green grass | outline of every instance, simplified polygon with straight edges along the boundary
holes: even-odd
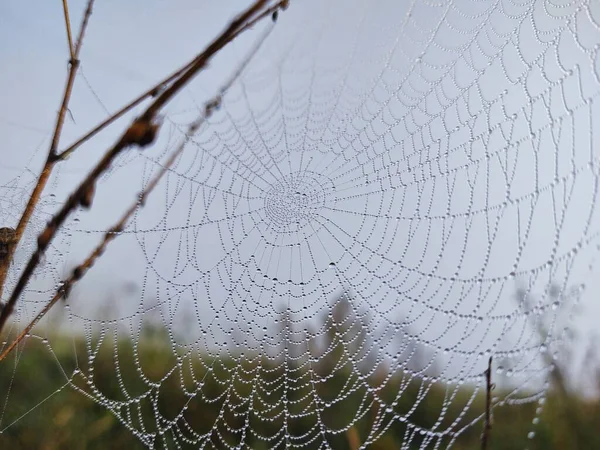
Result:
[[[273,391],[267,404],[254,403],[253,408],[273,407],[279,412],[278,402],[285,396],[290,413],[303,410],[310,398],[306,380],[310,374],[304,368],[291,366],[286,376],[281,366],[262,358],[247,358],[242,372],[231,357],[212,358],[212,371],[208,370],[209,355],[196,355],[184,359],[184,368],[179,368],[170,347],[160,344],[160,339],[148,338],[136,347],[128,340],[120,341],[116,347],[108,340],[102,345],[93,362],[89,364],[84,340],[59,338],[47,345],[32,337],[18,357],[18,365],[14,354],[0,366],[0,384],[3,432],[0,436],[0,449],[140,449],[144,446],[108,409],[87,397],[86,392],[97,398],[96,388],[106,398],[123,401],[147,395],[146,400],[134,403],[128,412],[142,417],[128,419],[136,428],[151,431],[157,427],[150,398],[155,398],[163,416],[169,420],[175,419],[188,399],[184,394],[182,384],[191,390],[198,384],[192,380],[192,371],[196,380],[204,379],[203,394],[214,401],[202,401],[199,396],[193,398],[183,416],[199,432],[210,432],[225,402],[235,403],[248,396],[252,389],[288,376],[288,393],[284,393],[282,383],[274,383],[280,388]],[[583,449],[600,448],[600,403],[576,398],[562,398],[551,393],[543,406],[538,425],[532,425],[538,403],[495,408],[490,450],[522,448],[535,449]],[[416,379],[410,381],[407,375],[399,373],[383,384],[373,375],[368,384],[380,387],[377,395],[389,404],[397,400],[394,411],[401,414],[410,413],[410,422],[429,429],[438,421],[445,396],[455,393],[450,408],[438,427],[445,430],[474,396],[468,387],[449,387]],[[352,431],[363,443],[378,416],[378,407],[370,403],[373,397],[359,382],[355,370],[333,351],[327,364],[340,362],[341,368],[332,377],[314,387],[324,402],[342,397],[342,401],[325,406],[321,420],[327,427],[341,429],[352,425]],[[409,431],[403,423],[395,421],[369,449],[398,449]],[[452,447],[458,449],[478,449],[482,425],[480,420],[460,434]],[[272,423],[251,418],[251,428],[265,435],[275,435],[284,423],[274,412]],[[484,411],[484,396],[482,392],[474,398],[468,412],[453,429],[463,428]],[[315,422],[314,418],[289,420],[289,432],[297,435],[309,431]],[[329,445],[336,449],[349,449],[348,432],[328,436]],[[243,428],[245,417],[237,417],[226,407],[223,416],[229,426]],[[234,446],[238,442],[239,436],[221,426],[222,438]],[[270,448],[268,444],[248,435],[246,442],[253,449]],[[155,441],[156,448],[175,447],[168,434]],[[77,375],[69,385],[67,377],[76,366],[93,384],[87,385],[83,376]],[[143,369],[143,378],[133,363],[136,349]],[[416,433],[411,448],[418,448],[424,437]],[[149,383],[160,380],[160,389],[153,389]],[[361,418],[352,424],[356,411],[361,411]],[[535,439],[529,440],[527,435],[532,430],[536,431]],[[315,371],[329,371],[330,367],[315,367]],[[450,439],[444,439],[440,448],[445,448]]]

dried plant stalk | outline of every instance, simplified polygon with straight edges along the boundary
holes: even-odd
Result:
[[[17,301],[39,263],[41,257],[45,252],[60,228],[71,213],[80,206],[89,206],[96,182],[100,175],[108,169],[115,158],[125,149],[132,146],[145,147],[154,141],[159,126],[156,120],[156,116],[163,106],[189,82],[199,71],[203,69],[211,58],[242,32],[250,28],[260,20],[287,6],[287,0],[283,0],[270,7],[267,6],[268,0],[258,0],[236,18],[205,50],[190,62],[189,66],[171,85],[158,95],[141,116],[134,120],[112,148],[108,150],[102,158],[73,192],[59,211],[54,215],[38,238],[36,251],[31,256],[5,306],[0,313],[0,333],[13,310]],[[55,152],[51,152],[48,160],[56,161]]]
[[[189,125],[185,135],[163,164],[155,175],[149,182],[143,191],[139,193],[135,202],[128,208],[115,225],[105,233],[102,240],[87,258],[73,270],[70,276],[64,281],[53,297],[36,316],[22,331],[15,339],[0,355],[0,361],[4,359],[25,337],[31,330],[61,298],[67,298],[74,284],[81,279],[103,253],[110,242],[114,240],[125,227],[138,208],[144,205],[146,200],[159,183],[162,178],[171,168],[183,151],[190,138],[194,135],[207,118],[211,116],[214,110],[219,108],[224,94],[241,74],[272,30],[272,25],[265,32],[226,83],[222,85],[217,95],[205,103],[203,114],[195,121]],[[0,245],[2,236],[2,229],[0,229]]]
[[[16,233],[14,229],[9,227],[0,228],[0,278],[5,279],[6,277],[9,265],[7,261],[16,243]]]
[[[14,256],[14,252],[30,220],[34,210],[37,205],[55,164],[57,160],[56,153],[63,127],[66,113],[67,112],[77,71],[80,63],[79,56],[84,36],[92,11],[94,0],[88,0],[87,6],[84,14],[78,38],[74,48],[73,48],[70,26],[67,2],[64,0],[63,5],[69,43],[70,55],[70,65],[65,88],[60,108],[58,113],[51,143],[46,161],[17,225],[14,238],[15,242],[10,248],[8,253],[4,259],[0,260],[0,299],[1,297],[10,265]],[[0,325],[0,332],[2,329],[2,325]]]
[[[98,133],[148,98],[157,96],[169,86],[193,65],[196,59],[194,59],[183,66],[128,103],[119,110],[94,127],[80,138],[64,150],[57,154],[57,159],[62,160],[66,159],[78,148]],[[253,21],[248,27],[250,27],[259,20],[263,18],[268,14],[274,14],[285,5],[286,1],[281,1],[275,6],[270,8],[266,11],[258,16]],[[247,29],[246,27],[237,32],[232,39]]]
[[[492,397],[491,392],[494,387],[491,380],[492,366],[492,357],[490,356],[488,363],[488,367],[485,372],[486,382],[486,401],[485,418],[484,427],[481,439],[481,450],[487,450],[489,442],[492,425],[491,412],[491,405]]]
[[[75,48],[73,44],[71,28],[68,5],[67,0],[63,0],[63,11],[65,20],[65,24],[67,35],[70,56],[71,60],[76,60],[75,53]]]

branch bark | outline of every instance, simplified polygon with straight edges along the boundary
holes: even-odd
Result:
[[[173,81],[177,79],[184,73],[190,69],[200,55],[195,59],[189,62],[134,99],[124,106],[118,111],[93,128],[80,138],[57,155],[57,160],[65,160],[79,147],[105,128],[148,98],[157,96],[169,86]],[[275,20],[278,9],[285,9],[288,1],[281,1],[255,18],[252,22],[248,24],[250,27],[270,13]],[[232,39],[247,29],[245,28],[238,31]]]
[[[68,42],[69,47],[69,51],[71,60],[75,60],[75,50],[72,38],[71,26],[68,7],[67,0],[63,0],[63,11],[65,20],[65,24]]]
[[[488,363],[488,367],[485,372],[486,382],[486,404],[485,417],[484,428],[481,439],[481,450],[487,450],[489,442],[492,425],[491,412],[491,403],[492,397],[491,393],[493,386],[491,379],[492,367],[492,357],[490,356]]]
[[[227,82],[222,85],[217,95],[205,103],[203,114],[195,121],[189,125],[184,137],[170,154],[165,162],[143,190],[139,193],[135,202],[128,208],[117,222],[104,235],[102,240],[84,261],[72,270],[71,274],[61,285],[53,297],[36,316],[22,331],[15,339],[0,355],[0,361],[4,359],[25,337],[31,330],[61,298],[67,298],[74,284],[82,278],[104,252],[107,247],[119,234],[126,226],[139,207],[143,207],[148,197],[180,156],[189,140],[212,113],[221,106],[222,97],[234,82],[241,74],[252,58],[256,53],[271,31],[271,26],[261,37]]]
[[[62,160],[66,159],[79,147],[105,128],[145,100],[151,97],[156,97],[170,85],[175,80],[188,71],[201,55],[199,55],[194,59],[134,99],[124,106],[118,111],[93,128],[79,139],[57,155],[57,160]],[[288,0],[280,0],[277,4],[269,8],[257,16],[248,26],[250,27],[263,18],[270,14],[275,22],[277,19],[277,14],[279,10],[285,10],[288,5]],[[247,28],[238,30],[233,39]]]
[[[73,47],[72,42],[67,4],[65,0],[63,5],[69,43],[70,52],[69,71],[60,108],[57,117],[52,139],[47,158],[33,190],[17,225],[15,235],[15,245],[12,246],[5,258],[0,263],[0,299],[2,296],[8,270],[14,256],[14,253],[21,239],[50,176],[56,161],[56,151],[62,131],[66,114],[70,100],[73,86],[79,64],[79,56],[84,36],[92,11],[94,0],[88,0],[87,6],[85,11],[76,45]],[[3,329],[0,324],[0,331]]]
[[[0,313],[0,333],[12,313],[17,302],[43,255],[61,227],[70,214],[79,206],[89,207],[97,178],[109,168],[115,158],[125,149],[132,146],[144,147],[151,144],[154,140],[159,127],[156,117],[161,108],[187,84],[199,71],[203,69],[213,56],[242,32],[250,28],[260,20],[278,10],[287,6],[287,0],[281,1],[270,7],[267,6],[268,0],[257,0],[245,11],[232,21],[226,29],[199,55],[191,61],[189,67],[166,89],[157,96],[140,117],[136,118],[123,134],[112,148],[108,150],[102,158],[69,197],[65,203],[49,222],[44,230],[38,237],[36,250],[30,258],[5,306]],[[56,162],[56,153],[51,151],[48,161]]]

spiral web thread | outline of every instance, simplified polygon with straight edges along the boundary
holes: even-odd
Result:
[[[481,430],[485,369],[490,355],[499,366],[494,376],[511,387],[495,398],[495,407],[513,407],[532,402],[543,404],[552,357],[566,337],[561,313],[580,297],[597,251],[598,215],[596,207],[599,165],[595,129],[600,89],[600,4],[593,2],[506,1],[388,2],[308,1],[293,2],[250,67],[226,95],[222,107],[193,139],[152,200],[119,239],[132,241],[145,261],[141,295],[134,311],[110,320],[75,314],[66,303],[69,326],[85,335],[86,349],[78,349],[76,362],[61,365],[68,383],[108,409],[150,448],[346,448],[348,436],[357,431],[363,448],[396,436],[405,448],[449,448],[469,429]],[[113,354],[114,380],[94,379],[95,358],[101,351]],[[161,155],[140,154],[148,180]],[[204,408],[209,411],[203,424],[189,421],[189,411]],[[437,421],[428,424],[420,417],[419,408],[436,409]],[[167,117],[176,136],[181,116]],[[168,361],[152,359],[158,348],[170,355]],[[537,417],[532,417],[530,437],[534,439]],[[84,232],[72,222],[69,235]],[[42,340],[52,352],[52,341]]]

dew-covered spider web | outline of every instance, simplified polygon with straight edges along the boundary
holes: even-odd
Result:
[[[467,433],[479,435],[483,426],[488,357],[493,357],[494,408],[519,408],[535,402],[528,434],[533,440],[557,353],[568,340],[565,317],[582,294],[593,266],[600,226],[597,205],[599,167],[597,130],[600,87],[600,3],[536,1],[295,1],[283,12],[258,54],[224,96],[222,106],[191,139],[180,159],[114,245],[127,254],[106,254],[114,271],[134,270],[139,290],[111,308],[86,308],[83,288],[54,311],[80,340],[64,346],[40,323],[26,345],[43,347],[65,378],[55,393],[74,388],[108,410],[148,448],[451,448]],[[166,114],[161,145],[125,156],[98,188],[128,177],[142,188],[201,107],[192,105]],[[24,323],[40,309],[58,283],[70,240],[98,238],[115,218],[98,227],[83,212],[65,228],[63,238],[38,273],[49,286],[29,289],[17,316]],[[2,430],[26,420],[27,408],[41,407],[43,398],[16,408],[7,386],[2,395]],[[3,364],[18,375],[26,346]],[[21,195],[7,190],[1,201],[22,202]]]

